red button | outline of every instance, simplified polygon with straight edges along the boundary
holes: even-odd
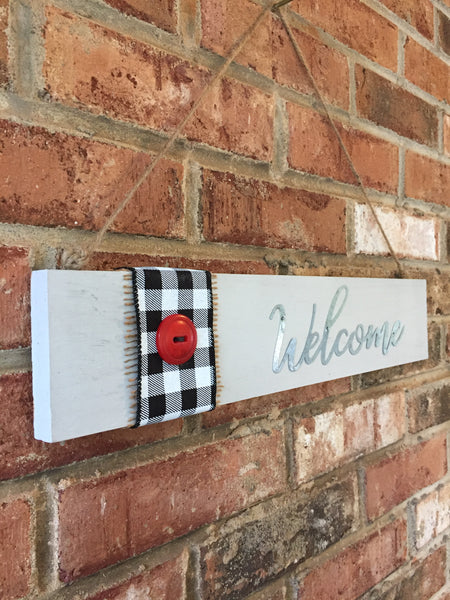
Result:
[[[157,330],[156,337],[156,344],[159,355],[166,362],[173,365],[179,365],[188,361],[194,354],[197,344],[197,334],[196,329],[192,321],[186,316],[179,314],[175,314],[167,317],[161,322]]]

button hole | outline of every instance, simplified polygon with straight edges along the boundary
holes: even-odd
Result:
[[[173,342],[176,343],[185,342],[186,340],[186,336],[177,336],[173,338]]]

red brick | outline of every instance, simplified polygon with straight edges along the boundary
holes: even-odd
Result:
[[[349,102],[349,74],[347,58],[336,50],[325,45],[321,39],[317,39],[292,27],[293,33],[302,52],[307,65],[323,98],[330,103],[348,110]],[[290,40],[278,24],[279,32],[274,31],[272,44],[274,48],[273,54],[275,59],[272,69],[272,77],[279,84],[290,87],[302,93],[309,94],[315,94],[306,71],[299,62]]]
[[[119,585],[110,588],[106,588],[103,592],[87,597],[86,600],[149,600],[153,599],[182,600],[186,599],[186,578],[188,562],[187,551],[173,559],[165,562]]]
[[[150,3],[145,0],[104,0],[111,6],[127,14],[154,25],[172,33],[176,33],[177,25],[177,15],[174,0],[154,0]]]
[[[151,157],[145,154],[59,133],[52,134],[47,130],[33,127],[29,128],[2,120],[0,124],[0,221],[47,226],[65,226],[70,228],[99,229],[151,161]],[[183,168],[181,164],[164,158],[156,166],[153,172],[112,226],[111,231],[180,238],[184,236],[184,199],[182,190]]]
[[[202,198],[204,234],[205,240],[247,245],[267,246],[278,248],[288,247],[301,249],[344,253],[346,248],[345,233],[345,201],[327,196],[290,188],[282,188],[267,182],[235,176],[231,174],[204,170]]]
[[[207,270],[213,273],[266,274],[274,274],[275,270],[262,260],[224,260],[205,258],[193,258],[182,256],[156,256],[133,254],[111,253],[94,253],[85,266],[86,269],[103,270],[111,270],[124,267],[139,266],[150,266]]]
[[[0,538],[2,542],[0,546],[0,597],[4,600],[14,600],[27,595],[30,590],[31,580],[31,548],[30,544],[31,512],[29,503],[22,499],[18,499],[0,504]]]
[[[0,349],[5,349],[30,345],[30,282],[31,272],[28,253],[25,249],[18,248],[0,247]]]
[[[284,584],[280,583],[275,585],[268,588],[263,589],[260,593],[252,594],[247,600],[287,600],[287,590]]]
[[[262,7],[250,2],[238,5],[232,0],[201,0],[201,14],[202,32],[201,45],[223,56],[227,55],[235,43],[254,21],[262,11]],[[271,77],[273,59],[272,54],[272,30],[276,21],[272,15],[267,14],[235,60],[252,68],[266,76]]]
[[[175,436],[181,432],[183,422],[181,419],[135,429],[120,429],[67,441],[63,443],[48,444],[34,439],[33,430],[33,406],[30,374],[23,373],[0,376],[0,401],[2,408],[0,415],[0,429],[3,433],[0,439],[0,480],[13,478],[109,453]]]
[[[405,45],[405,75],[407,79],[430,94],[441,100],[450,100],[450,68],[440,59],[411,38],[408,38]]]
[[[313,94],[313,89],[306,72],[299,62],[297,56],[281,22],[272,15],[265,18],[237,58],[238,62],[252,68],[280,84],[285,85],[306,94]],[[256,18],[261,11],[261,7],[249,2],[243,5],[229,0],[202,0],[202,45],[218,54],[226,55],[236,40]],[[293,32],[319,88],[329,102],[348,108],[349,100],[349,77],[347,60],[343,55],[312,36],[293,28]]]
[[[420,33],[432,41],[434,36],[434,29],[433,6],[429,0],[380,0],[385,6],[395,13],[401,18],[406,21]]]
[[[430,158],[415,153],[411,151],[406,151],[405,176],[405,194],[410,197],[446,206],[450,206],[450,166],[446,164],[438,162]]]
[[[403,391],[378,398],[319,414],[315,416],[301,419],[294,429],[296,462],[296,475],[298,483],[307,481],[319,474],[330,470],[358,456],[395,442],[402,438],[405,432],[404,418],[405,410],[405,403]]]
[[[420,388],[409,392],[408,406],[409,430],[414,433],[450,420],[450,383],[444,384],[438,387],[428,388]]]
[[[273,145],[273,119],[274,103],[273,98],[256,89],[233,80],[224,78],[209,93],[206,101],[202,104],[184,130],[188,138],[230,151],[266,161],[270,161],[272,157]]]
[[[407,552],[406,525],[405,521],[397,521],[370,535],[370,536],[360,542],[344,550],[337,556],[309,573],[300,586],[298,600],[354,600],[400,566],[405,561]]]
[[[55,9],[48,9],[48,20],[46,30],[46,60],[44,66],[44,76],[52,99],[74,106],[83,106],[95,113],[105,114],[114,118],[133,122],[156,130],[173,131],[185,117],[211,77],[210,72],[153,47],[120,35],[84,19],[79,19]],[[273,99],[259,90],[229,79],[223,79],[215,85],[184,130],[188,138],[264,160],[269,160],[272,152]]]
[[[8,79],[8,57],[9,59],[8,45],[7,32],[9,16],[9,0],[0,0],[0,85],[7,83]]]
[[[355,70],[357,87],[356,94],[357,108],[359,115],[381,126],[392,130],[400,135],[430,146],[436,146],[437,142],[438,128],[437,109],[411,93],[397,86],[370,70],[357,65]]]
[[[150,127],[168,130],[175,128],[189,110],[196,96],[209,79],[209,72],[150,46],[101,27],[86,19],[82,19],[54,8],[49,8],[46,13],[48,18],[45,35],[46,60],[44,66],[44,74],[49,92],[54,99],[73,105],[85,105],[94,112],[105,113],[113,117],[137,122]]]
[[[368,467],[366,471],[366,508],[369,519],[373,519],[387,512],[421,489],[437,481],[445,475],[447,471],[446,444],[446,437],[442,435],[428,441],[409,448]]]
[[[404,578],[396,585],[385,593],[377,596],[377,600],[429,600],[445,583],[445,571],[446,555],[445,548],[442,547],[422,561],[413,563],[414,570],[411,574]]]
[[[249,518],[230,520],[214,528],[211,536],[200,548],[200,565],[202,576],[202,600],[239,600],[247,596],[259,589],[269,580],[312,557],[320,554],[350,533],[358,520],[356,478],[352,474],[326,487],[310,487],[306,490],[299,490],[274,501],[262,503]]]
[[[347,159],[340,146],[336,135],[326,117],[311,109],[288,103],[288,108],[290,139],[288,160],[291,167],[303,171],[324,177],[329,177],[346,182],[356,184]],[[359,174],[366,186],[389,192],[396,192],[398,181],[398,149],[390,143],[375,137],[341,125],[337,125],[338,130]]]
[[[335,2],[335,0],[295,0],[290,6],[303,17],[335,37],[344,44],[382,65],[394,71],[397,66],[397,30],[395,26],[371,9],[357,0],[347,0],[343,2]]]
[[[414,269],[410,273],[407,277],[414,278],[425,278],[427,281],[427,294],[428,314],[442,315],[443,314],[450,315],[450,279],[444,278],[441,276],[440,272],[431,272],[425,273]]]
[[[202,414],[202,422],[205,427],[215,427],[230,422],[272,413],[275,414],[280,410],[291,407],[321,400],[327,397],[343,394],[351,390],[351,382],[350,378],[342,378],[342,379],[326,382],[251,399],[220,406],[220,396],[218,405],[214,411],[209,412]]]
[[[120,472],[115,475],[74,484],[64,489],[64,481],[59,493],[60,569],[62,580],[67,581],[92,573],[108,565],[157,546],[206,524],[244,508],[249,505],[284,489],[286,479],[283,435],[274,429],[270,434],[264,433],[244,438],[224,441],[145,466]]]
[[[446,54],[450,55],[450,20],[447,16],[440,12],[439,13],[439,40],[441,48]]]

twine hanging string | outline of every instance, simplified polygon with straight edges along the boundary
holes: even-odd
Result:
[[[257,17],[231,48],[225,61],[222,66],[203,89],[189,111],[181,121],[147,168],[143,172],[92,240],[86,247],[63,251],[61,255],[61,269],[80,269],[86,264],[89,258],[100,246],[104,237],[119,215],[127,206],[135,194],[150,175],[158,163],[166,154],[173,145],[186,125],[193,116],[213,86],[221,80],[231,64],[243,48],[264,18],[270,11],[278,15],[287,33],[299,62],[305,70],[313,88],[315,94],[337,138],[339,145],[345,156],[355,179],[358,184],[365,202],[369,207],[377,225],[380,230],[389,250],[397,265],[399,278],[403,276],[403,271],[399,260],[369,198],[362,180],[327,107],[310,69],[288,23],[280,10],[284,5],[288,4],[293,0],[279,0],[278,2],[266,4]]]
[[[131,189],[127,193],[121,202],[107,219],[91,243],[87,245],[85,249],[81,248],[67,252],[63,252],[61,256],[61,268],[80,269],[85,265],[89,258],[99,247],[104,237],[119,215],[124,210],[138,190],[150,175],[158,163],[170,149],[179,136],[183,129],[195,113],[213,86],[220,81],[237,55],[241,52],[245,45],[266,15],[276,8],[279,3],[268,3],[247,29],[238,39],[231,48],[225,61],[222,66],[203,89],[189,111],[181,121],[150,164],[142,173]]]
[[[307,74],[316,96],[326,116],[337,139],[340,147],[346,158],[355,179],[358,184],[360,190],[364,201],[368,206],[379,229],[383,237],[391,255],[395,262],[398,270],[396,274],[399,278],[403,278],[403,270],[401,264],[385,231],[377,215],[374,207],[368,195],[362,179],[357,170],[338,129],[327,107],[323,97],[318,87],[301,49],[294,36],[291,28],[280,8],[293,0],[281,0],[278,5],[274,6],[273,10],[279,17],[284,27],[293,47],[298,60],[301,65]]]

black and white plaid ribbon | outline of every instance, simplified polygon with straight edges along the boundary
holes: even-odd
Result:
[[[137,414],[135,427],[152,423],[156,423],[211,410],[215,407],[216,387],[215,358],[213,332],[213,306],[211,286],[211,274],[205,271],[143,267],[131,269],[137,321],[139,351],[137,393]],[[156,332],[162,320],[171,314],[182,314],[193,321],[197,332],[197,346],[193,356],[186,363],[179,365],[168,364],[158,354],[156,344]]]

